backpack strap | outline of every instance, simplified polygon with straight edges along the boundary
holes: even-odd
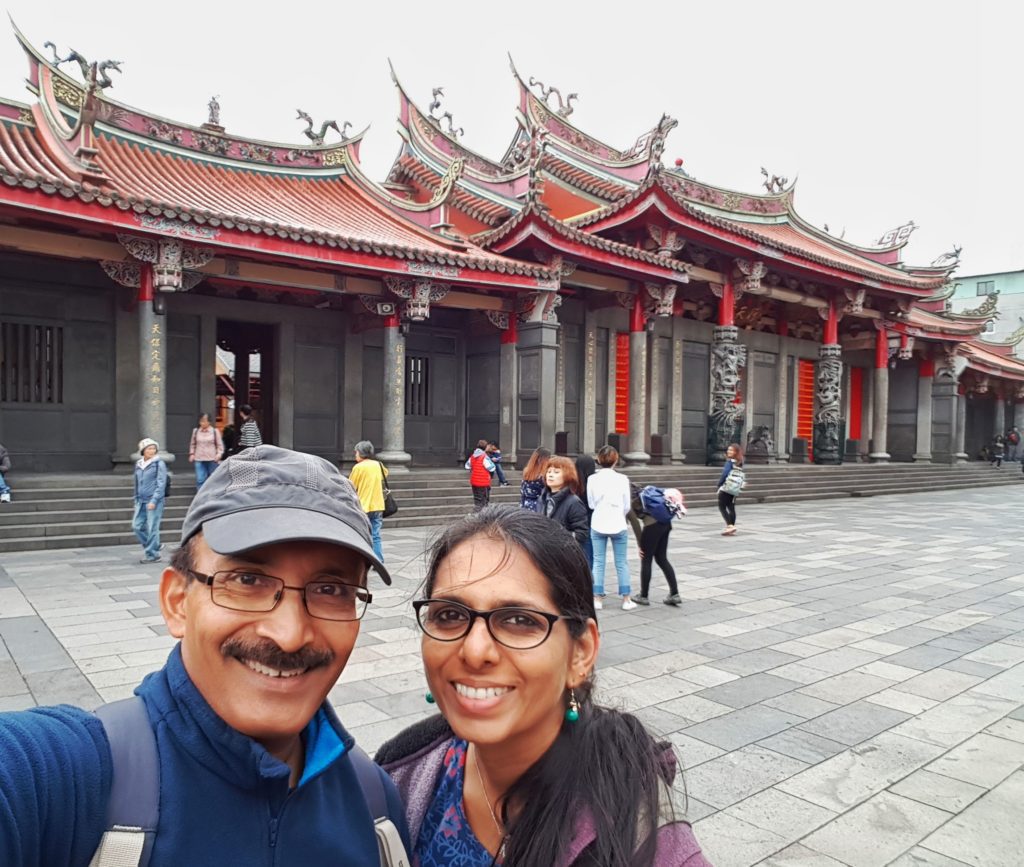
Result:
[[[142,699],[136,695],[130,698],[101,706],[95,713],[104,726],[110,747],[113,767],[112,783],[107,812],[107,827],[89,867],[146,867],[150,857],[159,817],[159,761],[155,735]]]
[[[359,746],[353,745],[349,753],[362,791],[374,821],[381,867],[411,867],[411,863],[405,849],[401,836],[395,823],[390,818],[384,785],[380,769]]]

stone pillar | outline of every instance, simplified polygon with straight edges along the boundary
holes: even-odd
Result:
[[[919,362],[918,394],[917,411],[916,448],[913,457],[914,462],[930,463],[932,459],[933,399],[935,368],[935,364],[932,358],[922,358]]]
[[[508,325],[502,330],[500,346],[500,368],[499,393],[500,403],[499,440],[503,453],[503,466],[514,466],[517,458],[517,392],[517,343],[518,337],[516,313],[508,314]]]
[[[1014,421],[1014,426],[1021,430],[1024,430],[1024,396],[1019,389],[1016,395],[1016,400],[1014,404],[1014,411],[1013,415]]]
[[[649,462],[650,456],[646,449],[647,441],[647,339],[642,295],[639,291],[634,298],[630,321],[629,431],[628,440],[628,452],[622,456],[631,465],[643,466]]]
[[[885,328],[877,330],[875,364],[872,394],[872,430],[873,450],[869,455],[870,461],[878,463],[887,463],[890,458],[887,449],[888,408],[889,398],[888,336]]]
[[[821,464],[838,464],[842,462],[845,449],[841,417],[841,388],[843,369],[841,358],[842,351],[839,343],[828,343],[819,347],[819,362],[817,366],[817,381],[816,385],[818,409],[814,427],[814,441],[813,448],[815,462]]]
[[[557,348],[559,327],[557,321],[542,320],[525,322],[519,325],[518,356],[518,433],[516,445],[521,452],[527,453],[539,446],[553,448],[556,429],[556,386]]]
[[[384,370],[383,383],[382,430],[383,448],[377,453],[380,460],[387,464],[390,472],[406,472],[412,456],[404,450],[405,416],[405,367],[406,363],[405,336],[401,333],[399,315],[393,314],[384,318],[383,362]]]
[[[965,440],[967,399],[965,394],[959,393],[956,397],[956,419],[954,443],[954,460],[956,464],[966,464],[968,461],[968,457],[965,451]]]
[[[154,309],[154,286],[152,265],[146,263],[141,266],[138,308],[140,356],[140,378],[143,384],[139,404],[139,439],[152,438],[160,445],[159,456],[168,463],[175,461],[175,455],[166,450],[166,353],[168,336],[165,315],[157,315]]]
[[[584,354],[582,418],[578,451],[582,454],[591,454],[595,451],[596,433],[596,392],[597,388],[596,377],[597,331],[594,312],[588,309],[584,315]]]
[[[1005,401],[1003,392],[996,388],[994,396],[994,436],[1005,435],[1007,429],[1006,420]]]
[[[788,449],[790,441],[789,414],[789,378],[788,329],[787,324],[784,320],[779,322],[779,331],[776,370],[776,391],[777,395],[775,413],[775,458],[780,461],[788,461],[789,456]]]
[[[567,341],[565,328],[559,328],[557,344],[555,390],[555,432],[565,431],[565,402],[566,384],[565,380],[566,358],[566,347]],[[554,444],[552,439],[552,449]]]
[[[671,456],[671,463],[676,465],[685,463],[686,458],[683,442],[683,434],[684,414],[683,409],[684,387],[684,340],[683,336],[684,322],[681,316],[674,316],[672,320],[672,353],[669,407],[669,432]]]

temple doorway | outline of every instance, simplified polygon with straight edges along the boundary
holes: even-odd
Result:
[[[239,321],[219,320],[217,324],[216,343],[216,425],[221,428],[229,424],[239,427],[238,408],[245,404],[251,405],[264,442],[271,443],[275,442],[276,428],[274,383],[276,379],[275,361],[276,355],[277,329],[275,325]]]

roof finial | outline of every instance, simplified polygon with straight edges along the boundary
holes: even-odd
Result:
[[[335,120],[328,120],[323,122],[318,133],[313,132],[314,123],[312,117],[301,109],[297,109],[297,119],[304,120],[307,125],[302,133],[310,140],[314,146],[324,146],[327,130],[332,128],[340,134],[342,141],[347,141],[347,130],[353,125],[346,120],[343,124],[343,128],[340,128]]]
[[[79,65],[83,79],[87,85],[93,86],[101,90],[108,88],[114,83],[107,73],[107,69],[121,73],[120,61],[106,60],[99,63],[90,63],[85,57],[72,48],[65,58],[60,58],[53,42],[46,41],[43,46],[50,48],[53,55],[53,66],[58,67],[67,62],[75,62]]]
[[[451,138],[458,138],[462,136],[465,131],[460,127],[455,129],[451,112],[447,111],[439,115],[434,113],[441,108],[441,104],[440,97],[444,96],[443,87],[436,87],[432,89],[432,100],[428,108],[430,120],[445,134]],[[447,130],[442,126],[441,122],[447,120]]]
[[[219,96],[215,95],[210,98],[208,105],[208,117],[207,124],[213,126],[220,126],[220,109]]]
[[[962,251],[962,247],[954,243],[951,251],[943,254],[935,259],[931,264],[934,266],[952,267],[959,264],[960,255]]]
[[[770,175],[764,167],[761,167],[761,173],[765,179],[762,183],[770,195],[775,195],[783,193],[788,182],[788,178],[774,174]]]
[[[531,76],[529,82],[529,87],[538,87],[540,90],[540,101],[550,108],[552,108],[549,99],[553,94],[557,100],[557,107],[553,107],[556,114],[561,117],[566,118],[570,116],[573,112],[572,102],[578,99],[578,93],[570,93],[563,102],[561,93],[559,89],[553,86],[547,87],[540,81]]]

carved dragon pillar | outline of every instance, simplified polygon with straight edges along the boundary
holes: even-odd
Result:
[[[721,299],[718,326],[714,329],[711,349],[710,390],[710,412],[708,420],[708,438],[707,463],[718,463],[724,461],[728,447],[732,443],[741,441],[745,407],[737,395],[741,369],[746,366],[746,347],[738,342],[738,329],[734,324],[735,291],[731,280],[723,284],[712,284],[712,290]]]
[[[816,397],[818,408],[815,421],[813,446],[815,462],[821,464],[838,464],[842,462],[844,425],[841,413],[843,364],[841,359],[842,351],[838,341],[838,314],[835,299],[831,299],[828,308],[819,310],[826,321],[822,344],[819,348],[819,362],[817,369]]]

